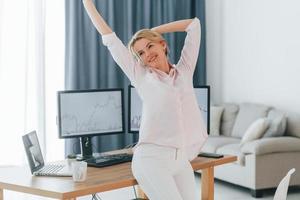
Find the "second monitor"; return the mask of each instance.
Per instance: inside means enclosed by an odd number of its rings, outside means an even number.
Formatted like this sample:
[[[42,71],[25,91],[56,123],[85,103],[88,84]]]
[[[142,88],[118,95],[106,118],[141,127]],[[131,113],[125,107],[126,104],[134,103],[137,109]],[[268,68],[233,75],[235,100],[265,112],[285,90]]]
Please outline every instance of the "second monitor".
[[[138,95],[137,91],[134,87],[130,85],[129,88],[129,96],[128,94],[129,99],[128,104],[129,102],[128,122],[129,132],[134,133],[138,133],[139,131],[141,121],[142,111],[142,101]],[[199,108],[203,117],[203,119],[206,125],[207,131],[209,132],[210,123],[209,118],[210,120],[210,87],[208,86],[195,86],[194,88]]]

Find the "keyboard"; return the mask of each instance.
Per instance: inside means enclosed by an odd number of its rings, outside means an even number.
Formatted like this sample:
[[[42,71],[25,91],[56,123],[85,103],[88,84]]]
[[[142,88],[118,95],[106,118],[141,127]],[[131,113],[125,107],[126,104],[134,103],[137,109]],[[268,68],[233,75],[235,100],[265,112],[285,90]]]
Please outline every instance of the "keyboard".
[[[132,159],[133,154],[122,153],[121,154],[105,155],[98,156],[87,160],[86,161],[88,164],[88,166],[97,167],[104,167],[118,164],[126,162],[130,162]]]
[[[35,173],[38,175],[54,175],[58,172],[63,168],[64,168],[64,165],[45,165],[44,167],[37,172]]]

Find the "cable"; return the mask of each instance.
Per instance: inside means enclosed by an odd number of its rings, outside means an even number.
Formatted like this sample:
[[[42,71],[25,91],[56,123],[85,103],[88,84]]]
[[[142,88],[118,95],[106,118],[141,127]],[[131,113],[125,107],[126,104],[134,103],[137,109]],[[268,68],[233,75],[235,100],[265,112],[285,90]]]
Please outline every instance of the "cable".
[[[128,149],[133,147],[138,143],[136,142],[133,143],[128,145],[124,147],[124,149]]]
[[[97,193],[93,194],[92,195],[92,200],[102,200],[100,196],[99,197]]]

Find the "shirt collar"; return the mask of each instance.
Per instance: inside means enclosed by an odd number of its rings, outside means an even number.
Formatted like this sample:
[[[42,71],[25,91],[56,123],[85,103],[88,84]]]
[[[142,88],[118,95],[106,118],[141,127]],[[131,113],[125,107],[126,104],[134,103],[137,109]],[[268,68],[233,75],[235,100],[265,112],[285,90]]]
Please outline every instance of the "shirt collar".
[[[168,77],[172,78],[172,77],[176,76],[177,70],[173,64],[170,70],[168,75],[167,73],[155,68],[149,67],[150,72],[156,72],[156,74],[163,78],[167,78]]]

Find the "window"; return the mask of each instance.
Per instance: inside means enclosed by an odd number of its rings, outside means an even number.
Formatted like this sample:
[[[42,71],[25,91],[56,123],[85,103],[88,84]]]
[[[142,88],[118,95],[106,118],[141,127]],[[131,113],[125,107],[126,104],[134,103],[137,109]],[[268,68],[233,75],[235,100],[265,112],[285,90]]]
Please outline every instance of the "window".
[[[0,152],[8,152],[2,154],[0,165],[21,164],[25,162],[25,156],[21,136],[26,133],[34,129],[38,131],[43,153],[47,161],[60,159],[63,158],[63,141],[58,139],[58,135],[56,125],[56,116],[57,108],[56,91],[63,89],[64,73],[64,1],[58,0],[26,0],[20,1],[0,0],[0,89],[1,93],[0,104],[0,129],[1,133],[0,148]]]

